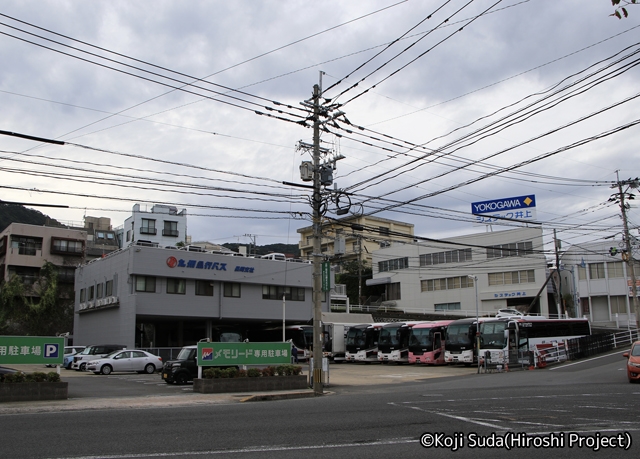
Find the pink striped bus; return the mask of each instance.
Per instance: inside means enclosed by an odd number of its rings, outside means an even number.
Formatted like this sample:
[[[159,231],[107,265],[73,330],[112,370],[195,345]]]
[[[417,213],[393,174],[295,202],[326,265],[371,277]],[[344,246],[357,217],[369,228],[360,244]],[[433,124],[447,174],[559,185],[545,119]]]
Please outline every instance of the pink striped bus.
[[[409,339],[409,346],[408,361],[410,364],[417,363],[421,363],[433,365],[441,365],[445,364],[445,342],[446,328],[453,320],[444,320],[413,325]]]

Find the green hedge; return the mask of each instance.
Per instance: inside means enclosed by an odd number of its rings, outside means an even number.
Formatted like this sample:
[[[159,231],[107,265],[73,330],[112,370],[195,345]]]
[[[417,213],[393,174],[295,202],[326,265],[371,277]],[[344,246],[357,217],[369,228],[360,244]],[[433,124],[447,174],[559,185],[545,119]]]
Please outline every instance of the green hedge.
[[[0,383],[18,383],[41,382],[60,382],[60,375],[56,372],[52,372],[46,373],[42,372],[26,373],[20,371],[10,374],[0,375]]]
[[[260,377],[281,376],[300,375],[303,367],[295,365],[287,364],[286,365],[272,366],[266,367],[262,369],[252,368],[245,370],[234,368],[208,368],[203,371],[203,375],[204,379],[230,378],[251,377]]]

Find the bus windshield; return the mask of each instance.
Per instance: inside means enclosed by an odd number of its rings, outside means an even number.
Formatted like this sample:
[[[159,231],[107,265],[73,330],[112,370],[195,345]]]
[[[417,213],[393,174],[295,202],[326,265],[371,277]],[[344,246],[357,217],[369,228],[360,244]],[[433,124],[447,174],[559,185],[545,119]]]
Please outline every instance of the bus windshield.
[[[504,349],[506,346],[506,338],[505,336],[506,322],[488,322],[480,324],[480,331],[481,349]]]
[[[395,346],[400,345],[399,335],[398,331],[400,327],[384,327],[380,330],[379,341],[379,345],[390,345]]]
[[[432,346],[432,333],[433,329],[429,328],[413,328],[410,343],[411,346],[430,347]]]
[[[471,339],[471,335],[472,327],[475,328],[475,324],[460,324],[456,325],[450,325],[447,330],[446,339],[447,344],[470,346],[473,344]]]
[[[365,328],[357,328],[353,327],[348,330],[347,334],[346,343],[347,346],[365,346]]]

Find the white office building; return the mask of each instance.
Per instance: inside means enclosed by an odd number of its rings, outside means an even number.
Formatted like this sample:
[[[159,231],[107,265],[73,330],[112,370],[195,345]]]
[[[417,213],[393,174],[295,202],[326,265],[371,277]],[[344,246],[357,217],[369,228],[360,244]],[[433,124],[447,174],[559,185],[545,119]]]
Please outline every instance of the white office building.
[[[631,291],[631,277],[628,263],[622,259],[624,254],[619,241],[610,240],[603,242],[574,245],[563,254],[561,262],[562,292],[571,296],[576,307],[576,315],[580,317],[584,316],[590,319],[593,325],[627,327],[635,328],[636,318]],[[640,263],[635,260],[634,269],[637,278],[640,277]]]
[[[381,305],[397,308],[406,312],[445,313],[454,316],[474,316],[476,311],[476,301],[480,315],[494,314],[500,309],[508,307],[548,316],[556,314],[555,305],[550,312],[547,291],[543,289],[546,279],[546,259],[543,252],[542,230],[538,228],[521,228],[511,230],[473,234],[438,241],[394,242],[388,247],[373,252],[373,278],[367,281],[367,285],[385,285],[385,300]]]

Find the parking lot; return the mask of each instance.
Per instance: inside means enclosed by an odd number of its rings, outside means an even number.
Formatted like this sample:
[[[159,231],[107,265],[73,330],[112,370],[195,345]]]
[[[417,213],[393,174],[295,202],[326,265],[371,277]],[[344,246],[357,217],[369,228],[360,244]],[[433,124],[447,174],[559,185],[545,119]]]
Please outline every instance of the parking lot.
[[[29,404],[29,410],[39,411],[96,408],[136,407],[196,404],[229,403],[245,399],[253,394],[206,394],[193,393],[193,384],[182,385],[166,384],[161,378],[160,374],[114,373],[106,376],[85,372],[60,369],[61,380],[69,382],[68,400],[60,402],[19,402],[0,405],[0,413],[10,412],[19,407],[23,410]],[[325,389],[327,393],[356,390],[357,388],[407,383],[436,378],[456,376],[463,377],[476,372],[476,368],[460,366],[445,366],[431,367],[419,365],[367,364],[342,363],[329,365],[329,372],[324,374]],[[27,372],[41,371],[46,372],[57,370],[39,365],[15,365],[14,368]],[[303,374],[308,374],[308,364],[302,362]]]

